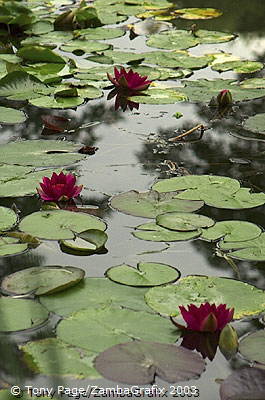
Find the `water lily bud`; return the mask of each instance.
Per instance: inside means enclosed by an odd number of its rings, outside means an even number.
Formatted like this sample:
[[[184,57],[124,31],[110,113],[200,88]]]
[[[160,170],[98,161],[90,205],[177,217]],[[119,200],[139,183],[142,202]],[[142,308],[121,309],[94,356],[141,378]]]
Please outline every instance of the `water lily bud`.
[[[219,107],[225,107],[232,104],[232,95],[230,91],[226,89],[221,91],[220,92],[217,97],[217,102]]]
[[[222,330],[220,336],[219,342],[219,346],[220,350],[227,359],[229,359],[234,355],[237,353],[238,345],[238,338],[236,330],[230,325],[228,323]]]

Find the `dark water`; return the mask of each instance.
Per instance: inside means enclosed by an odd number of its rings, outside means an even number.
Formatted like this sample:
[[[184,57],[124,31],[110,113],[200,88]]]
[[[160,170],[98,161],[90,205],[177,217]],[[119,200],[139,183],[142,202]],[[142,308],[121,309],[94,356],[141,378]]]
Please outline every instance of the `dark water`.
[[[175,131],[184,131],[199,123],[207,125],[210,113],[204,104],[178,103],[171,105],[141,105],[138,112],[114,112],[112,103],[106,101],[106,96],[102,99],[90,101],[76,110],[51,111],[52,114],[73,118],[77,126],[90,121],[101,121],[99,125],[79,131],[68,139],[99,147],[98,153],[75,166],[76,172],[80,174],[80,182],[84,183],[83,203],[99,207],[98,213],[108,224],[108,254],[80,257],[68,255],[60,251],[57,242],[45,242],[36,249],[22,255],[0,258],[1,276],[32,266],[53,265],[71,265],[83,268],[90,277],[103,276],[106,269],[124,262],[133,265],[140,261],[153,261],[166,263],[177,267],[184,275],[197,274],[238,278],[236,274],[225,260],[216,256],[212,244],[201,241],[182,242],[170,245],[141,241],[131,235],[132,228],[147,221],[142,218],[133,217],[116,212],[107,205],[110,195],[133,189],[141,191],[148,190],[155,179],[175,176],[183,173],[224,175],[240,180],[241,184],[259,191],[265,191],[264,170],[265,141],[240,139],[242,117],[265,112],[265,100],[257,100],[238,105],[233,118],[217,122],[198,140],[198,135],[194,135],[193,140],[172,146],[164,145],[164,141],[173,136]],[[224,44],[199,46],[190,50],[192,54],[201,54],[223,50],[245,58],[265,62],[265,27],[264,22],[265,10],[263,0],[247,1],[184,0],[174,2],[180,7],[214,7],[223,9],[223,17],[211,20],[198,22],[200,28],[239,33],[239,37],[235,41]],[[41,330],[29,335],[6,335],[1,338],[1,358],[2,378],[13,384],[31,384],[51,387],[55,382],[31,375],[24,367],[14,342],[43,337],[51,334],[52,322]],[[223,379],[245,362],[237,357],[228,362],[218,353],[213,362],[208,361],[207,370],[198,381],[190,381],[182,384],[196,385],[200,392],[200,400],[219,400],[219,380]],[[0,143],[4,143],[19,137],[30,139],[39,139],[42,130],[40,117],[44,111],[33,107],[26,107],[30,118],[22,125],[0,127]],[[265,226],[264,206],[248,210],[236,211],[204,207],[201,212],[217,220],[236,219],[249,221]],[[264,262],[237,261],[240,279],[265,290],[265,275]],[[11,206],[14,201],[24,216],[40,208],[38,198],[0,199],[0,205]],[[147,49],[141,36],[131,42],[127,36],[107,42],[125,50],[133,48],[137,51],[143,51]],[[196,72],[190,79],[219,77],[243,79],[243,76],[228,72],[220,74],[207,68]],[[240,335],[256,328],[256,322],[242,322],[236,326]],[[177,28],[188,28],[190,21],[176,20]],[[93,383],[101,386],[115,386],[113,382],[100,380]],[[171,117],[177,110],[184,115],[179,121]],[[168,161],[175,162],[176,171],[170,172]],[[263,71],[246,77],[265,76]],[[158,381],[158,386],[165,387],[165,382]],[[48,139],[63,136],[54,135]]]

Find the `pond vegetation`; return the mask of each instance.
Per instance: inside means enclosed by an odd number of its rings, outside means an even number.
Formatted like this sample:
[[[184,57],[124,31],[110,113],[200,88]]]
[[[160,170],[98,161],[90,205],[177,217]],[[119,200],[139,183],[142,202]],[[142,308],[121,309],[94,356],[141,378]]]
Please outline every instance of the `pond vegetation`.
[[[0,400],[13,399],[15,394],[26,400],[36,395],[40,398],[96,397],[80,389],[96,384],[98,396],[107,397],[105,388],[113,387],[115,397],[161,397],[199,397],[205,400],[265,399],[265,296],[264,141],[265,125],[264,29],[263,6],[256,0],[250,5],[243,1],[228,2],[189,0],[176,2],[164,0],[43,0],[11,1],[0,0],[0,252],[1,274],[0,321],[1,353]]]

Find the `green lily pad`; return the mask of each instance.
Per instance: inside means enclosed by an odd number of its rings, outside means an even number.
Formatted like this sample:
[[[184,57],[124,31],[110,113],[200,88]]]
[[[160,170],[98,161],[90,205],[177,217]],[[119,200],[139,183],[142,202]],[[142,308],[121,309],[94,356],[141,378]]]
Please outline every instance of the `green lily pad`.
[[[125,264],[120,265],[109,268],[105,273],[106,277],[107,277],[113,281],[119,283],[129,286],[155,286],[162,285],[166,283],[170,283],[176,281],[180,276],[180,272],[176,269],[166,264],[150,262],[145,263],[141,262],[137,264],[137,269],[129,265]]]
[[[248,100],[257,98],[265,96],[265,89],[251,89],[245,88],[240,85],[235,81],[227,79],[219,79],[213,80],[199,79],[195,81],[182,81],[185,83],[185,87],[181,88],[181,91],[187,95],[190,101],[195,102],[210,102],[211,98],[216,95],[222,90],[226,89],[230,91],[232,95],[234,102]]]
[[[208,192],[208,195],[205,191],[202,198],[207,205],[220,208],[231,209],[244,209],[251,208],[263,205],[265,202],[265,193],[250,193],[250,188],[240,188],[237,192],[226,195],[224,192],[216,191]]]
[[[202,215],[189,213],[179,212],[168,212],[170,213],[161,214],[156,217],[156,223],[161,226],[168,229],[180,231],[191,231],[199,229],[197,228],[209,227],[215,224],[214,220],[208,217]]]
[[[148,46],[153,47],[161,48],[171,50],[176,50],[187,49],[203,43],[221,43],[229,41],[235,39],[235,35],[223,32],[204,30],[196,30],[196,36],[192,35],[191,31],[183,30],[172,30],[156,34],[150,36],[146,43]]]
[[[73,32],[79,35],[84,36],[86,40],[98,40],[111,39],[123,36],[125,33],[125,31],[119,28],[112,28],[98,27],[94,28],[91,28],[81,29]]]
[[[69,66],[61,63],[35,63],[25,66],[23,66],[23,70],[32,75],[33,75],[41,81],[45,83],[51,83],[59,81],[65,76],[67,76],[70,74],[70,70]]]
[[[253,132],[263,135],[265,134],[265,113],[260,113],[262,114],[257,114],[247,119],[244,124],[244,128]]]
[[[23,123],[27,118],[26,114],[22,111],[11,108],[5,107],[0,106],[0,123],[9,124]]]
[[[213,226],[207,229],[202,229],[202,234],[200,238],[205,240],[214,241],[222,238],[226,242],[238,242],[253,239],[259,236],[262,232],[260,227],[252,223],[245,221],[240,221],[233,220],[229,221],[224,221],[218,222]]]
[[[50,311],[57,313],[58,315],[67,316],[77,311],[91,307],[96,308],[105,305],[110,305],[114,307],[125,307],[136,310],[142,310],[151,311],[144,301],[144,294],[148,291],[144,288],[127,287],[117,284],[105,278],[86,278],[79,284],[74,287],[60,293],[47,296],[40,298],[41,303]]]
[[[24,353],[24,360],[30,369],[37,373],[43,374],[47,376],[57,376],[75,379],[85,379],[83,378],[95,379],[100,378],[100,376],[93,366],[93,360],[96,354],[67,344],[55,338],[49,338],[45,339],[29,342],[19,347]]]
[[[162,287],[150,288],[145,297],[147,304],[157,312],[166,315],[176,316],[180,314],[178,306],[192,304],[199,305],[206,302],[218,304],[224,304],[235,309],[234,315],[234,319],[240,319],[246,317],[259,315],[265,308],[265,291],[256,288],[256,287],[243,282],[227,278],[191,275],[180,279],[175,285],[169,285]]]
[[[25,294],[33,291],[35,295],[40,295],[49,294],[64,290],[80,282],[84,277],[85,273],[82,269],[74,267],[48,266],[43,267],[33,267],[22,270],[19,271],[6,276],[2,281],[1,285],[1,289],[9,294],[16,295]]]
[[[88,60],[100,63],[107,64],[126,64],[134,62],[135,63],[141,62],[144,58],[144,54],[136,54],[132,52],[127,52],[110,50],[106,50],[105,52],[104,50],[104,55],[100,55],[90,56]]]
[[[33,328],[43,323],[48,317],[48,312],[42,305],[35,301],[26,299],[18,299],[7,297],[1,297],[0,300],[1,313],[0,318],[0,331],[4,332],[8,332],[28,329]]]
[[[196,19],[210,19],[218,17],[222,15],[223,14],[220,10],[212,8],[184,8],[182,9],[178,9],[174,12],[181,18],[186,19],[198,20]]]
[[[36,212],[29,215],[22,219],[19,225],[20,230],[38,238],[51,240],[72,239],[75,237],[75,233],[79,233],[89,229],[93,229],[106,230],[106,224],[98,218],[84,213],[76,213],[64,210],[47,211],[42,211]]]
[[[39,97],[29,100],[30,104],[31,104],[37,107],[44,108],[50,108],[61,109],[74,108],[80,105],[84,102],[84,98],[80,97],[59,97],[41,96],[43,97]]]
[[[76,235],[76,237],[72,240],[64,240],[60,241],[60,246],[62,251],[70,254],[77,255],[88,255],[96,253],[100,251],[104,246],[108,238],[107,234],[101,230],[95,229],[91,229],[80,233]]]
[[[74,163],[83,159],[85,156],[79,153],[75,153],[82,145],[67,141],[47,140],[28,140],[26,141],[20,141],[8,143],[1,146],[2,153],[1,158],[1,163],[11,164],[26,165],[43,167],[54,166],[60,166]]]
[[[73,39],[73,33],[68,31],[53,31],[48,33],[40,35],[41,36],[33,36],[35,35],[25,38],[27,39],[22,40],[21,44],[24,46],[27,45],[42,45],[46,47],[50,47],[53,48],[60,44],[68,42],[68,41]]]
[[[65,342],[91,351],[98,352],[102,351],[113,345],[126,342],[137,339],[148,340],[153,340],[164,343],[173,343],[180,337],[180,332],[174,329],[170,320],[164,318],[158,315],[143,311],[137,311],[126,309],[120,309],[105,305],[99,308],[91,307],[75,313],[63,320],[58,324],[56,332],[58,338]]]
[[[240,86],[243,88],[250,89],[258,89],[262,88],[265,89],[265,78],[249,78],[251,79],[246,79],[240,82]]]
[[[165,88],[164,89],[160,88],[150,88],[147,90],[142,92],[142,95],[134,96],[130,98],[132,101],[137,102],[143,104],[172,104],[178,102],[185,101],[188,99],[187,98],[184,94],[173,89]]]
[[[254,239],[246,241],[238,242],[225,242],[221,241],[219,244],[220,249],[226,251],[224,250],[229,250],[228,256],[230,257],[242,260],[261,261],[265,260],[265,233],[261,233],[261,235]]]
[[[265,330],[259,330],[255,332],[248,335],[241,340],[239,346],[239,351],[243,357],[247,359],[252,362],[256,362],[258,363],[265,364]]]
[[[11,100],[26,100],[46,94],[50,94],[53,90],[52,88],[49,88],[45,85],[38,79],[31,75],[23,71],[14,71],[9,73],[0,80],[0,96],[6,97]]]
[[[60,173],[62,170],[48,169],[49,170],[44,170],[36,172],[26,173],[23,175],[19,173],[19,175],[16,174],[16,170],[14,170],[14,176],[10,175],[9,177],[1,177],[0,180],[1,185],[0,186],[0,197],[18,197],[32,195],[36,194],[36,188],[38,187],[40,182],[44,176],[51,176],[53,172]],[[27,170],[28,168],[16,166],[12,166],[13,167],[24,168]],[[10,168],[10,173],[13,170]],[[0,166],[0,173],[2,169]],[[8,167],[12,167],[10,166],[6,166]]]
[[[4,231],[8,230],[14,226],[17,222],[17,216],[15,212],[12,209],[5,207],[0,206],[0,231]]]
[[[154,218],[158,215],[163,213],[172,211],[185,212],[192,212],[197,210],[203,206],[203,202],[199,201],[195,202],[175,199],[174,197],[177,193],[171,193],[161,194],[155,191],[139,192],[133,190],[123,193],[113,196],[110,201],[110,205],[115,209],[119,211],[127,214],[149,218]]]
[[[28,244],[20,243],[19,244],[19,239],[18,239],[11,237],[0,237],[0,256],[7,256],[21,253],[27,250],[28,248]]]
[[[202,373],[205,368],[205,363],[200,355],[180,346],[172,344],[163,344],[155,342],[151,342],[135,341],[136,342],[120,344],[112,347],[99,354],[95,359],[94,365],[97,370],[106,378],[111,380],[134,385],[147,384],[153,384],[157,376],[167,382],[172,383],[197,378]],[[153,386],[148,393],[145,387],[145,392],[149,396],[154,395]]]
[[[173,51],[169,52],[159,51],[152,52],[142,53],[145,59],[144,61],[149,64],[153,64],[158,65],[163,67],[180,68],[198,69],[206,67],[212,60],[212,56],[194,56],[190,54],[186,51]]]
[[[77,88],[78,97],[79,96],[80,96],[84,98],[91,99],[95,99],[101,97],[103,94],[101,89],[100,91],[100,89],[90,85],[87,85],[81,88]]]
[[[26,31],[25,32],[25,33],[30,34],[39,35],[47,33],[53,31],[54,29],[53,23],[47,20],[40,20],[33,24],[32,24],[31,28]]]
[[[17,56],[21,57],[23,60],[31,62],[40,62],[63,63],[64,65],[65,61],[64,58],[60,56],[48,48],[40,46],[27,46],[20,48],[17,53]]]
[[[80,55],[79,53],[87,53],[100,52],[109,49],[110,45],[106,43],[96,42],[98,41],[92,40],[87,40],[75,39],[77,40],[72,40],[67,42],[67,43],[60,46],[60,49],[67,52],[72,52],[72,53]]]
[[[147,223],[138,226],[134,232],[132,232],[133,236],[134,236],[140,239],[145,240],[157,242],[162,242],[181,241],[193,239],[199,237],[201,234],[201,230],[189,231],[173,231],[162,227],[154,223]]]
[[[263,64],[261,62],[257,62],[245,60],[241,60],[237,61],[229,61],[222,63],[216,63],[210,67],[212,68],[212,69],[217,71],[220,72],[231,70],[232,70],[236,73],[253,73],[257,71],[259,71],[263,68]]]

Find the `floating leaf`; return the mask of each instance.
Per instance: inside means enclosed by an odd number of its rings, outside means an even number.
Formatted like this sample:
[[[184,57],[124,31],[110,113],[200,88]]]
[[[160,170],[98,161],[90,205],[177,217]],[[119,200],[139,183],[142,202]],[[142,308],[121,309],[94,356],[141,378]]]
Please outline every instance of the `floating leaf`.
[[[204,201],[207,205],[220,208],[231,209],[244,209],[256,207],[265,204],[265,193],[250,193],[250,188],[240,188],[237,192],[230,194],[225,194],[224,191],[220,192],[214,191],[208,193],[208,195],[205,191],[202,197]]]
[[[149,88],[149,89],[143,92],[142,91],[142,95],[134,96],[128,98],[133,101],[144,104],[172,104],[178,102],[187,100],[186,96],[184,94],[177,91],[173,89],[165,88],[164,89],[158,88]]]
[[[141,262],[137,264],[137,269],[129,265],[125,264],[120,265],[109,268],[105,273],[106,276],[113,281],[119,283],[129,286],[156,286],[176,281],[180,276],[180,272],[176,269],[166,264],[150,262],[145,263]]]
[[[8,275],[2,280],[1,289],[9,294],[16,295],[25,294],[33,291],[35,295],[40,295],[49,294],[63,290],[76,284],[84,278],[84,270],[74,267],[48,266],[43,267],[31,267]]]
[[[96,369],[106,378],[111,380],[129,384],[152,384],[157,376],[165,381],[172,383],[182,381],[186,381],[193,378],[197,378],[203,371],[205,367],[205,363],[200,355],[182,347],[171,344],[166,344],[138,341],[131,343],[119,344],[108,349],[97,356],[94,363]]]
[[[8,230],[14,226],[17,222],[17,216],[15,212],[12,209],[5,207],[0,206],[0,231],[4,231]]]
[[[186,51],[173,51],[169,52],[159,51],[152,51],[154,52],[142,53],[144,57],[146,63],[158,65],[163,67],[180,68],[199,69],[207,66],[212,59],[210,56],[194,56],[190,54]]]
[[[32,62],[44,62],[59,63],[63,63],[64,65],[65,61],[64,58],[60,56],[48,48],[40,46],[27,46],[20,48],[17,53],[17,56],[21,57],[24,60]]]
[[[25,33],[30,34],[39,35],[47,33],[53,31],[54,29],[53,23],[47,20],[40,20],[33,24],[32,24],[31,28],[26,31],[25,32]]]
[[[247,119],[244,124],[244,128],[253,132],[263,135],[265,134],[265,113],[260,113],[262,114],[257,114]]]
[[[265,364],[265,330],[259,330],[255,332],[248,335],[241,340],[239,346],[239,351],[243,357],[252,362],[256,362],[258,363]]]
[[[220,392],[221,400],[251,399],[260,400],[264,400],[265,386],[265,371],[257,368],[249,367],[244,367],[240,369],[235,371],[224,380],[221,384],[220,388]]]
[[[76,235],[76,238],[72,240],[64,240],[60,241],[60,246],[62,251],[75,255],[88,255],[99,252],[104,246],[108,238],[107,234],[101,230],[95,229],[91,229],[80,233]]]
[[[19,229],[36,237],[49,240],[72,239],[75,237],[75,233],[79,233],[89,229],[93,229],[106,230],[106,224],[98,218],[84,213],[75,213],[70,211],[60,210],[46,212],[47,211],[42,211],[36,212],[29,215],[22,219],[19,225]]]
[[[106,43],[96,42],[98,41],[92,40],[87,40],[75,39],[77,40],[72,40],[67,42],[67,43],[60,46],[60,49],[67,52],[72,52],[72,53],[80,55],[79,53],[85,53],[100,52],[105,50],[109,48],[111,46]]]
[[[140,225],[136,228],[136,231],[132,232],[133,236],[143,240],[147,240],[157,242],[162,242],[181,241],[188,240],[199,237],[201,234],[201,230],[189,231],[173,231],[162,227],[154,223],[148,223]]]
[[[29,100],[30,104],[31,104],[37,107],[44,108],[52,108],[59,109],[74,108],[80,105],[84,102],[84,98],[80,97],[57,97],[43,96],[41,97],[40,97]]]
[[[144,59],[144,54],[136,54],[132,52],[115,51],[111,50],[106,50],[103,55],[89,56],[88,60],[105,64],[112,64],[110,63],[119,64],[126,64],[134,62],[136,64],[140,62]]]
[[[7,97],[11,100],[27,100],[45,94],[49,94],[54,90],[51,88],[49,88],[45,85],[38,79],[27,73],[23,71],[14,71],[9,73],[0,80],[0,96]]]
[[[230,257],[238,259],[256,261],[261,261],[265,260],[265,233],[261,233],[259,237],[251,240],[239,242],[225,242],[221,241],[219,244],[220,250],[230,250],[228,254]]]
[[[259,71],[263,68],[263,64],[259,62],[250,61],[246,60],[241,60],[237,61],[227,61],[223,63],[216,63],[210,67],[212,68],[212,69],[217,71],[220,72],[231,70],[232,70],[236,73],[253,73],[257,71]]]
[[[202,229],[202,234],[200,238],[205,240],[214,241],[222,238],[226,242],[238,242],[246,240],[254,239],[260,235],[262,231],[260,227],[252,223],[245,221],[240,221],[232,220],[230,221],[224,221],[218,222],[213,226],[207,229]]]
[[[47,33],[40,36],[34,36],[28,37],[21,42],[22,45],[42,45],[46,47],[51,47],[53,48],[62,43],[66,43],[67,42],[73,38],[73,33],[68,31],[53,31],[48,33]]]
[[[234,319],[239,319],[250,316],[259,314],[265,310],[265,292],[253,286],[243,282],[231,279],[225,278],[202,276],[192,275],[180,279],[175,285],[169,285],[162,287],[158,287],[150,289],[145,296],[147,304],[156,311],[162,314],[167,315],[176,316],[180,314],[179,305],[184,305],[192,304],[199,305],[206,302],[218,304],[226,304],[228,308],[235,307]]]
[[[23,111],[18,110],[11,108],[5,107],[1,107],[0,105],[0,123],[9,124],[23,123],[27,118],[27,117]]]
[[[114,307],[127,307],[136,310],[144,310],[151,311],[144,301],[145,288],[140,288],[128,287],[117,284],[105,278],[86,278],[81,283],[74,287],[60,293],[47,296],[40,298],[41,303],[49,310],[63,316],[67,316],[77,311],[91,307],[95,308],[104,305],[111,305]]]
[[[18,299],[7,297],[1,297],[0,300],[1,313],[0,316],[0,331],[5,332],[22,330],[26,329],[33,328],[43,323],[48,317],[48,312],[42,305],[35,301],[26,299]]]
[[[131,191],[122,193],[114,196],[111,198],[110,205],[115,209],[119,211],[127,214],[149,218],[155,218],[156,216],[165,212],[175,211],[184,212],[192,212],[197,210],[203,206],[203,202],[199,201],[194,201],[196,202],[175,199],[174,197],[177,193],[171,193],[161,194],[155,191],[143,192],[139,192],[132,190]]]
[[[258,89],[262,88],[265,89],[265,79],[263,78],[249,78],[251,79],[246,79],[240,82],[240,86],[243,88],[250,89]]]
[[[79,35],[84,36],[86,40],[98,40],[111,39],[123,36],[125,33],[125,31],[119,28],[113,28],[98,27],[94,28],[91,28],[81,29],[73,32]]]
[[[20,141],[8,143],[1,146],[2,151],[1,158],[1,163],[12,164],[37,166],[41,167],[48,166],[60,166],[70,164],[82,160],[85,156],[81,154],[75,153],[80,148],[80,144],[67,141],[47,140],[28,140],[26,141]]]
[[[19,243],[19,239],[11,238],[13,237],[0,237],[0,256],[7,256],[21,253],[27,250],[28,249],[28,245],[27,244]]]
[[[222,15],[222,11],[212,8],[184,8],[182,9],[178,9],[174,12],[181,18],[186,19],[191,19],[195,20],[200,19],[210,19],[218,17]]]
[[[156,216],[156,223],[161,226],[168,229],[182,231],[188,231],[197,230],[198,228],[209,227],[214,225],[215,221],[208,217],[201,215],[189,213],[179,212],[171,212],[163,214]]]
[[[45,126],[45,128],[58,132],[63,132],[69,127],[70,119],[61,116],[53,115],[42,115],[41,118]]]
[[[89,307],[73,314],[60,322],[57,327],[57,337],[67,343],[92,351],[99,352],[104,350],[113,345],[126,342],[137,339],[148,340],[155,340],[163,343],[174,342],[180,337],[180,332],[174,329],[170,320],[164,318],[158,315],[143,311],[138,311],[108,307],[104,306],[99,308]]]
[[[70,377],[76,379],[85,379],[83,378],[95,379],[100,378],[100,376],[93,366],[93,359],[96,354],[67,344],[55,338],[46,338],[48,339],[37,340],[29,342],[24,345],[20,346],[20,348],[24,353],[24,359],[29,368],[35,372],[49,376]]]

